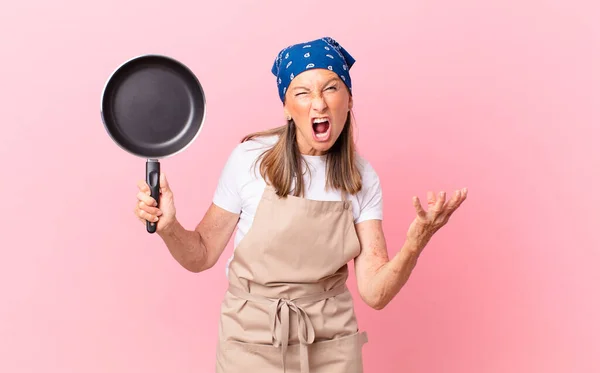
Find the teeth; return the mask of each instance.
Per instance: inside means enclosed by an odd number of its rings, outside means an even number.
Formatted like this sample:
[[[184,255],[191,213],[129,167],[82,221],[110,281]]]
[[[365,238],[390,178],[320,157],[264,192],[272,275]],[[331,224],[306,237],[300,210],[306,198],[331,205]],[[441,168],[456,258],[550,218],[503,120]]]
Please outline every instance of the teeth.
[[[315,118],[313,121],[313,123],[321,123],[326,122],[329,120],[325,118]]]

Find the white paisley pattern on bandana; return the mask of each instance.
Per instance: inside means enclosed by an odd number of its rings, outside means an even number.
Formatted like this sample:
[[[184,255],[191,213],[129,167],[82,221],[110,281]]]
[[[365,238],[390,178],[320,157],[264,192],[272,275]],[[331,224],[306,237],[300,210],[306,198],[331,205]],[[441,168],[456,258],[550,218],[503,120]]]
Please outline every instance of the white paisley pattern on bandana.
[[[318,39],[303,43],[294,44],[283,49],[279,52],[273,64],[271,71],[276,76],[279,95],[282,102],[284,101],[287,88],[293,79],[301,73],[309,69],[320,68],[327,69],[336,73],[346,85],[351,93],[352,91],[351,79],[349,71],[355,62],[355,60],[337,41],[330,37],[324,37]]]

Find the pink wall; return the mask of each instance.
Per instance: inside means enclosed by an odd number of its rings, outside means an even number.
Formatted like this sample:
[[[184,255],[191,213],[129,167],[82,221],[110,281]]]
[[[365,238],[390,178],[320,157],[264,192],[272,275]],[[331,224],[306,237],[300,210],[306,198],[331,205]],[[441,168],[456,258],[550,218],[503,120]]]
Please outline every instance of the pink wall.
[[[137,180],[144,176],[144,161],[121,152],[104,131],[99,115],[100,94],[105,80],[114,67],[131,56],[147,52],[164,53],[184,61],[197,73],[208,95],[207,123],[197,141],[185,152],[162,163],[175,190],[179,219],[191,229],[207,209],[221,168],[230,150],[244,133],[278,124],[283,118],[270,68],[276,52],[285,44],[326,35],[336,37],[359,61],[353,68],[360,147],[380,173],[386,197],[385,227],[391,253],[398,249],[414,213],[410,197],[416,193],[424,198],[426,190],[469,187],[469,198],[450,223],[434,238],[405,289],[387,309],[377,312],[356,301],[361,326],[370,332],[370,343],[365,347],[366,371],[426,373],[599,372],[598,239],[600,104],[600,5],[578,1],[374,1],[353,5],[348,1],[270,1],[200,2],[174,0],[169,7],[157,1],[38,1],[4,3],[0,15],[1,49],[0,109],[2,173],[0,191],[2,197],[0,283],[0,372],[81,372],[90,373],[213,372],[219,303],[226,285],[223,267],[232,247],[212,271],[195,276],[177,265],[157,236],[149,235],[132,214]]]

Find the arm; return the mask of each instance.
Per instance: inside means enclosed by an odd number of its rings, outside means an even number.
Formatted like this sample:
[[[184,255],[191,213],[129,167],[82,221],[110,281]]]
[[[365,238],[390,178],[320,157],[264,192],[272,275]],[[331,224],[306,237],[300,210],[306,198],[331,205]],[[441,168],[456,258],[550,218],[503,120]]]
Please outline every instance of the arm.
[[[361,246],[361,252],[355,260],[355,271],[357,278],[357,285],[361,298],[371,307],[377,310],[381,310],[396,296],[407,281],[416,265],[420,252],[416,245],[407,240],[401,250],[390,260],[389,257],[381,220],[368,220],[355,225]]]
[[[434,234],[447,223],[451,215],[462,203],[466,199],[467,189],[456,191],[452,199],[445,201],[445,193],[441,192],[438,199],[433,193],[428,192],[428,211],[424,211],[418,198],[414,196],[413,201],[417,216],[408,229],[407,238],[401,250],[389,261],[387,247],[382,227],[382,221],[371,219],[355,225],[361,246],[361,252],[355,260],[355,269],[360,297],[372,308],[379,310],[385,307],[398,293],[408,280],[423,250]]]
[[[238,179],[244,176],[248,168],[248,156],[237,146],[231,153],[223,169],[213,198],[213,202],[208,209],[202,219],[194,230],[186,230],[174,219],[173,224],[169,224],[160,234],[172,255],[183,267],[193,272],[200,272],[212,268],[221,256],[235,229],[241,213],[242,200],[239,193],[239,185],[244,183],[246,179]],[[166,181],[166,193],[170,195],[170,190]]]
[[[229,241],[232,235],[239,218],[239,214],[235,214],[216,206],[213,202],[203,218],[194,230],[187,230],[176,220],[164,230],[158,232],[165,243],[174,259],[185,268],[192,272],[200,272],[212,268],[218,260]]]

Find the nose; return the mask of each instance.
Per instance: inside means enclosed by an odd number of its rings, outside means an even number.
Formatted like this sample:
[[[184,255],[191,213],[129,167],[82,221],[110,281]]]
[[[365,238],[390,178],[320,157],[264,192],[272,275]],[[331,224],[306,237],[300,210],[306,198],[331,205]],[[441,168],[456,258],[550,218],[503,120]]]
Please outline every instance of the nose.
[[[322,94],[318,94],[313,97],[311,105],[313,110],[315,111],[322,112],[327,108],[327,104],[325,99]]]

